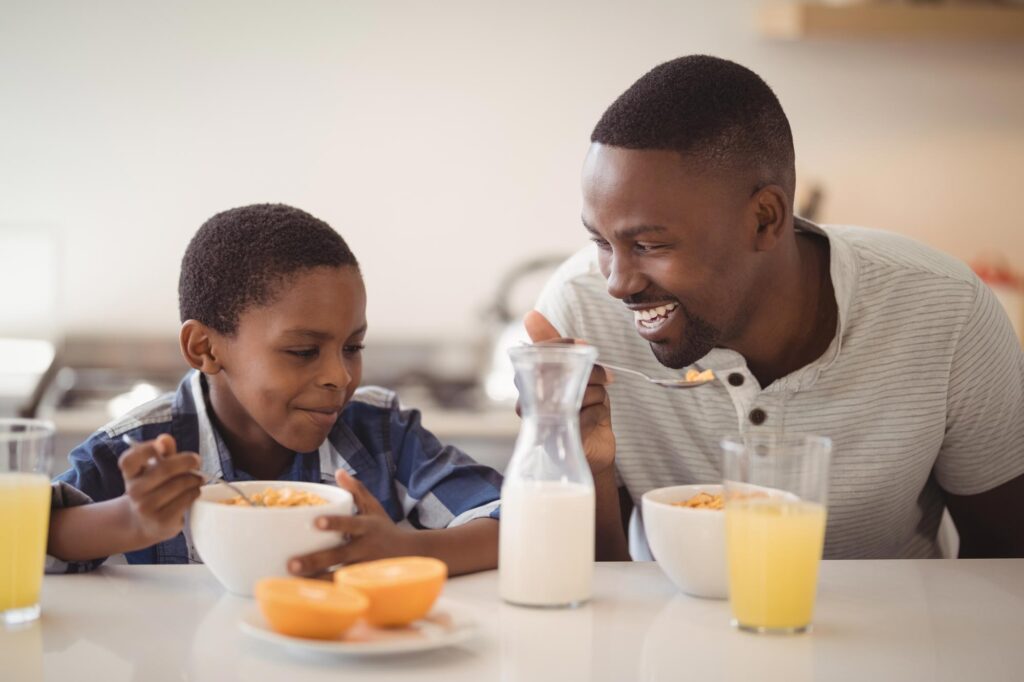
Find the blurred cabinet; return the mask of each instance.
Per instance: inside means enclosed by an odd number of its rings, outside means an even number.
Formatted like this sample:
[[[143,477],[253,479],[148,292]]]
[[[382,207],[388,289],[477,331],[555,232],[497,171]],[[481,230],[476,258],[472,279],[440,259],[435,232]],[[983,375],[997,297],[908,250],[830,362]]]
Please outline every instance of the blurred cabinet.
[[[760,34],[770,38],[792,40],[815,39],[876,39],[966,41],[1024,41],[1024,6],[989,3],[860,2],[830,3],[806,2],[771,2],[762,6],[758,18]]]

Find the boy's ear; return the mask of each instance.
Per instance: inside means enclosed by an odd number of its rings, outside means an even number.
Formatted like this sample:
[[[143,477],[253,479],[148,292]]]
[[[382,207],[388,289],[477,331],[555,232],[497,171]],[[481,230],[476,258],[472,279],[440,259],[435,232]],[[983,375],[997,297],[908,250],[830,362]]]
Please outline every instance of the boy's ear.
[[[217,374],[222,368],[215,346],[216,333],[205,325],[195,320],[188,320],[182,324],[179,338],[181,351],[186,362],[192,367],[208,375]]]

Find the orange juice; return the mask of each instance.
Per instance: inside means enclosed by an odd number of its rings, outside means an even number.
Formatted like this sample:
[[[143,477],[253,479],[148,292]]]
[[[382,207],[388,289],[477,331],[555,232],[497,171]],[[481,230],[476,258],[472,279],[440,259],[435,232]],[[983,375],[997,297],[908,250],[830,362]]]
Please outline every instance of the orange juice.
[[[49,479],[43,474],[0,472],[0,612],[16,609],[31,608],[38,604],[41,582],[43,577],[51,496]]]
[[[730,584],[730,600],[734,617],[741,628],[763,630],[798,631],[810,625],[816,590],[818,566],[821,558],[825,531],[826,511],[822,505],[808,502],[773,499],[755,499],[747,501],[730,501],[726,506],[726,535]]]

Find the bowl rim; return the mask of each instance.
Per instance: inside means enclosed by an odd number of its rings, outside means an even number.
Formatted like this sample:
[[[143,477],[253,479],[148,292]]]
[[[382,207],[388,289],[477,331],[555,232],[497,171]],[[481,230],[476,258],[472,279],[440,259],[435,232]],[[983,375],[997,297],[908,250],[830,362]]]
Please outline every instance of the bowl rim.
[[[353,509],[351,513],[355,514],[353,494],[343,488],[325,483],[306,481],[262,480],[248,480],[246,481],[231,481],[232,485],[236,485],[247,491],[251,487],[256,487],[260,490],[268,487],[275,488],[293,487],[314,492],[321,489],[330,490],[328,494],[333,498],[340,494],[339,499],[328,499],[325,505],[304,505],[289,507],[260,507],[254,508],[243,505],[226,505],[221,503],[222,499],[211,499],[203,496],[203,491],[224,488],[220,483],[208,483],[200,487],[200,496],[192,503],[207,508],[225,510],[221,513],[262,513],[272,510],[275,514],[288,513],[307,513],[311,510],[317,510],[321,512],[330,512],[340,505],[351,504]]]
[[[669,502],[653,499],[652,494],[663,493],[677,489],[690,489],[689,497],[709,489],[715,489],[714,492],[724,492],[724,486],[720,483],[707,483],[705,484],[685,484],[661,487],[652,489],[644,493],[641,497],[641,503],[653,505],[662,508],[669,508],[682,513],[694,513],[704,515],[721,515],[724,510],[708,509],[700,509],[684,507]]]

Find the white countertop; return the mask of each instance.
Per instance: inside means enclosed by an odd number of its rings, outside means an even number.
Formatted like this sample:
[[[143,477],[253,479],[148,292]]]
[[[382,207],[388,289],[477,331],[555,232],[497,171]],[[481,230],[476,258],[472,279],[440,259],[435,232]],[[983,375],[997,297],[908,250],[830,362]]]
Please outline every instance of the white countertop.
[[[594,601],[574,612],[525,609],[502,604],[496,596],[496,571],[449,580],[444,596],[476,614],[482,626],[476,639],[448,649],[376,659],[305,659],[251,639],[238,630],[240,616],[255,609],[253,601],[227,595],[204,566],[109,566],[87,575],[47,576],[44,583],[42,620],[26,629],[0,632],[0,678],[6,681],[66,680],[214,680],[420,680],[424,681],[663,680],[741,680],[745,682],[828,680],[1007,680],[1024,678],[1024,560],[932,560],[924,561],[823,561],[814,633],[795,636],[758,636],[731,630],[727,602],[691,598],[678,593],[653,563],[597,564]]]

